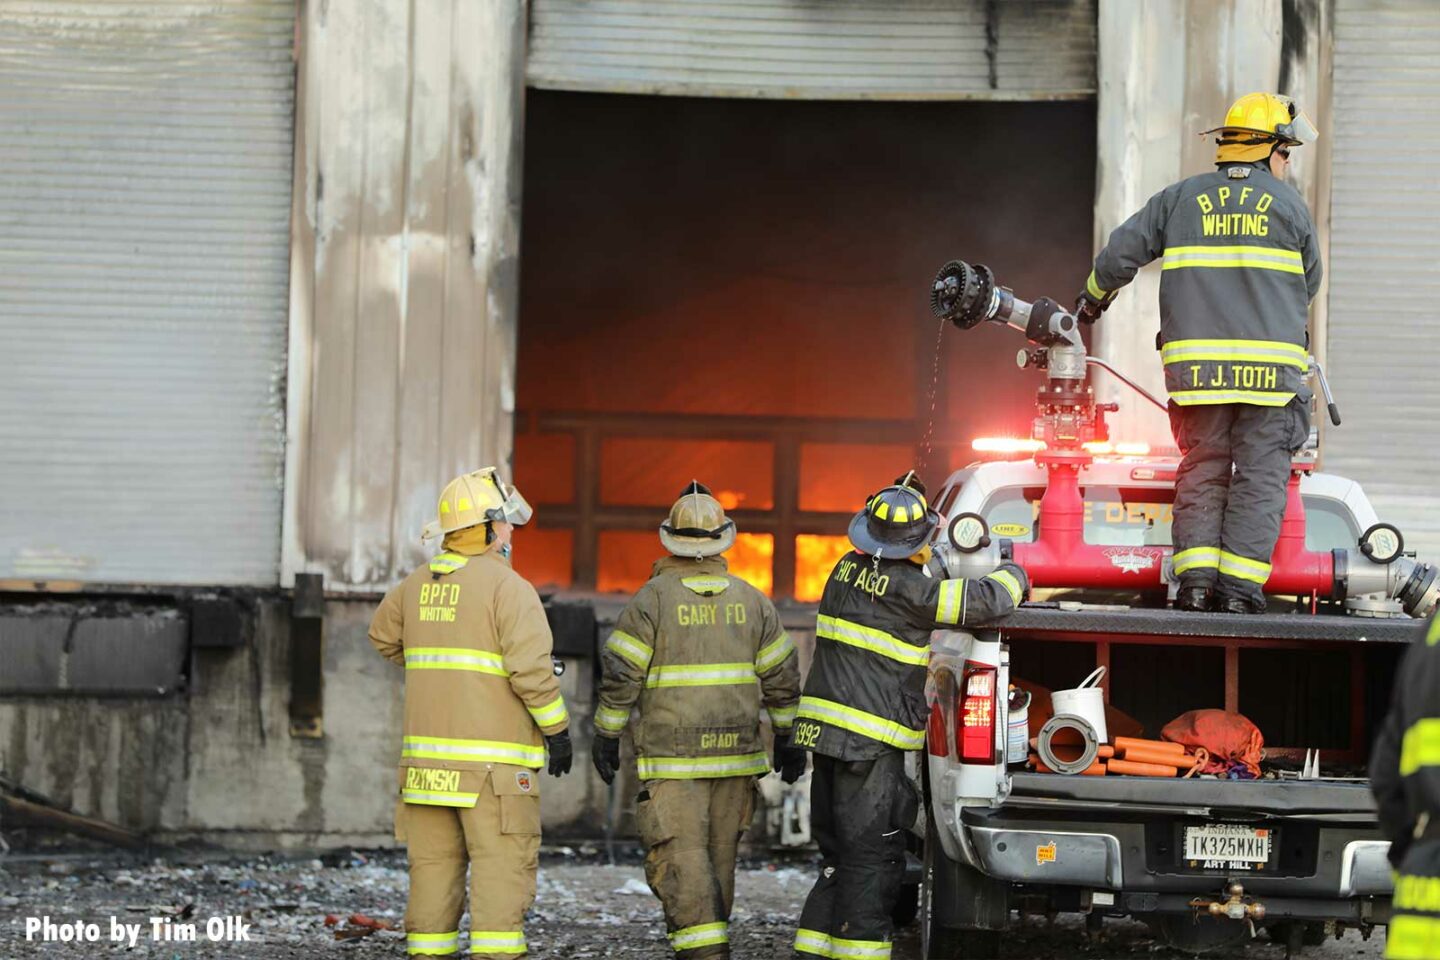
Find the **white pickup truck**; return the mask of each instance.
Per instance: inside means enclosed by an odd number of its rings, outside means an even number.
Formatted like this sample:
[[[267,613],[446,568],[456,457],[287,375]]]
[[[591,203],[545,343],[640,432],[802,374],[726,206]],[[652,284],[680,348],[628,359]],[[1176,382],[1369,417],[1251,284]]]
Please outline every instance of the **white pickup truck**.
[[[1167,609],[1163,598],[1044,590],[994,630],[937,633],[931,650],[932,705],[927,752],[920,765],[926,803],[920,912],[924,958],[994,957],[1015,910],[1084,912],[1097,927],[1105,916],[1130,916],[1151,922],[1177,947],[1199,951],[1248,937],[1261,927],[1295,951],[1343,925],[1368,932],[1389,918],[1390,870],[1364,771],[1371,741],[1386,710],[1396,665],[1417,624],[1391,606],[1276,597],[1264,616],[1183,613]],[[1268,775],[1260,780],[1071,776],[1026,772],[1024,755],[1007,755],[1007,689],[1017,677],[1052,690],[1073,687],[1097,666],[1106,666],[1106,702],[1143,724],[1148,737],[1186,710],[1216,706],[1246,714],[1265,734]],[[1129,547],[1168,545],[1175,460],[1151,456],[1097,458],[1081,476],[1086,543],[1113,546],[1121,564]],[[1027,460],[988,462],[953,473],[933,501],[946,521],[967,513],[984,519],[988,537],[1022,543],[1034,537],[1047,472]],[[1301,477],[1308,550],[1353,552],[1378,517],[1358,484],[1337,476],[1308,472]],[[1223,860],[1201,853],[1237,835]],[[1302,762],[1318,749],[1319,767]]]

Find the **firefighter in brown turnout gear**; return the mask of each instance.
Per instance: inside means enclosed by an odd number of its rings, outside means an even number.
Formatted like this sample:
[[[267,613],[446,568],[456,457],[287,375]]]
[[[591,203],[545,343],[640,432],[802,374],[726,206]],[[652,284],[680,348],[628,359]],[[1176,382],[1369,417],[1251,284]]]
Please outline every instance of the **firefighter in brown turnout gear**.
[[[811,796],[812,830],[822,853],[821,873],[803,908],[794,947],[799,955],[854,960],[885,960],[891,956],[891,919],[903,878],[906,831],[920,808],[918,793],[904,771],[904,753],[923,748],[928,711],[925,690],[931,631],[979,624],[1011,613],[1028,591],[1028,578],[1019,566],[1008,563],[981,579],[933,579],[924,568],[937,518],[912,474],[875,494],[852,521],[848,535],[856,550],[839,560],[824,588],[818,611],[815,655],[799,706],[793,742],[815,752]]]
[[[1309,435],[1307,307],[1320,287],[1322,269],[1314,224],[1300,194],[1284,180],[1291,148],[1316,138],[1314,126],[1289,98],[1263,93],[1244,96],[1231,107],[1219,132],[1215,172],[1196,175],[1165,188],[1113,233],[1098,256],[1077,307],[1080,319],[1093,321],[1142,266],[1162,256],[1160,349],[1170,401],[1170,422],[1183,458],[1177,473],[1173,523],[1174,569],[1181,583],[1176,605],[1183,609],[1262,613],[1271,557],[1280,530],[1292,457]]]
[[[1385,956],[1394,960],[1433,960],[1440,957],[1440,615],[1432,617],[1424,633],[1416,639],[1399,668],[1391,706],[1371,755],[1370,776],[1381,828],[1391,842],[1389,859],[1397,872]]]
[[[519,493],[488,468],[456,478],[441,492],[438,520],[427,526],[427,537],[444,533],[443,551],[387,594],[371,622],[370,639],[384,657],[405,667],[405,707],[395,834],[408,845],[410,888],[405,922],[408,954],[446,956],[459,951],[467,865],[471,867],[469,953],[476,958],[514,958],[527,952],[521,920],[534,899],[541,828],[539,768],[547,766],[554,777],[570,771],[568,716],[553,669],[551,632],[536,590],[509,566],[509,545],[514,526],[528,522],[532,510]]]
[[[682,958],[729,958],[728,922],[732,906],[737,846],[754,812],[755,778],[770,770],[757,723],[763,703],[775,734],[775,767],[790,784],[804,773],[806,752],[788,746],[799,690],[798,658],[771,602],[751,585],[729,573],[721,554],[735,542],[735,526],[707,488],[694,481],[678,498],[660,532],[661,543],[673,555],[657,560],[651,577],[623,611],[603,651],[603,675],[592,750],[596,770],[609,785],[619,764],[619,738],[628,725],[632,732],[641,787],[636,816],[646,852],[645,869],[650,887],[662,903],[671,947]]]

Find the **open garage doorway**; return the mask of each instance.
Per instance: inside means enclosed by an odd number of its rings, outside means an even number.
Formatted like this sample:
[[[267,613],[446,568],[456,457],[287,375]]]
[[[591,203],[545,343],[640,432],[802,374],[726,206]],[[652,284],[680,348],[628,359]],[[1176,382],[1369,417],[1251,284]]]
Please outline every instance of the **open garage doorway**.
[[[577,591],[634,591],[663,551],[654,533],[674,497],[692,477],[708,483],[735,516],[742,537],[728,555],[732,570],[781,601],[814,602],[845,542],[845,524],[867,495],[915,465],[933,491],[950,471],[971,461],[970,440],[979,435],[1027,435],[1037,380],[1014,369],[1019,337],[999,328],[940,332],[928,304],[930,280],[949,258],[986,263],[1021,296],[1069,299],[1088,273],[1092,247],[1095,117],[1093,102],[805,102],[607,95],[530,90],[526,105],[515,476],[536,509],[536,523],[516,538],[516,567],[538,585]],[[939,339],[933,434],[926,451]]]

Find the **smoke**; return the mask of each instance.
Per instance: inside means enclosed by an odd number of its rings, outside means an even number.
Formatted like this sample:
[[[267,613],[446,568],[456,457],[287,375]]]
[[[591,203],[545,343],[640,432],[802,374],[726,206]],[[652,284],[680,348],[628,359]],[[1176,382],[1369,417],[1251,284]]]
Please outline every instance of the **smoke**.
[[[1091,103],[888,103],[725,100],[577,94],[531,90],[527,100],[522,242],[518,391],[521,412],[658,412],[919,422],[891,440],[891,450],[913,448],[924,432],[936,329],[928,308],[929,283],[942,262],[956,257],[987,264],[1022,297],[1069,300],[1084,282],[1091,254],[1096,114]],[[1020,339],[996,328],[944,333],[937,442],[963,446],[974,434],[1027,433],[1037,379],[1013,368]],[[913,464],[883,457],[885,469],[866,456],[839,487],[872,490]],[[653,487],[670,491],[696,473],[669,457]],[[965,451],[933,454],[926,481],[937,490],[946,466],[970,459]],[[515,467],[523,489],[528,466],[521,438]]]

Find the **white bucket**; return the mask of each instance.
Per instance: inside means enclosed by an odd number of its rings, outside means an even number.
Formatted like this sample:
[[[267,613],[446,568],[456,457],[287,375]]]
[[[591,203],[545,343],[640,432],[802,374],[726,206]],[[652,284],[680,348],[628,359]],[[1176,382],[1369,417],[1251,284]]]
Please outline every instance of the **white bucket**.
[[[1027,691],[1017,689],[1011,692],[1007,726],[1007,742],[1006,757],[1009,764],[1024,765],[1028,756],[1029,734],[1028,709],[1031,698]]]
[[[1054,715],[1068,714],[1083,718],[1094,728],[1098,741],[1102,743],[1108,742],[1103,696],[1099,683],[1105,672],[1104,666],[1095,669],[1077,688],[1053,691],[1052,696]]]

